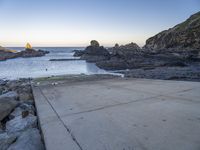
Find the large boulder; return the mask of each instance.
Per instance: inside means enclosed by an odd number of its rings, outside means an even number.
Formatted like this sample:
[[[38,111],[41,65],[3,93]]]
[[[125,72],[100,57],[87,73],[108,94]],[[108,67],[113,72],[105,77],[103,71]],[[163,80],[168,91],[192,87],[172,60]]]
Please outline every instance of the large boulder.
[[[29,129],[23,132],[19,137],[16,142],[11,145],[8,149],[9,150],[43,150],[45,149],[43,143],[42,144],[42,139],[38,129],[32,128],[34,129]]]
[[[93,39],[90,43],[91,46],[94,47],[99,47],[100,45],[98,41],[94,40]]]
[[[16,138],[16,136],[14,135],[10,135],[5,132],[5,133],[0,134],[0,150],[7,150],[10,145],[15,142]]]
[[[16,117],[13,119],[7,122],[6,123],[6,131],[9,133],[14,133],[18,134],[17,133],[25,130],[29,128],[36,128],[37,126],[37,117],[33,115],[29,114],[27,117],[23,118],[23,116],[20,116]]]
[[[0,95],[0,99],[4,99],[17,100],[19,96],[15,91],[10,91],[4,94]]]
[[[19,96],[19,100],[23,102],[28,101],[32,101],[33,98],[32,91],[30,84],[28,81],[9,81],[6,86],[8,87],[8,90],[16,91],[17,92]]]
[[[163,31],[152,37],[147,40],[145,45],[144,48],[149,49],[155,50],[172,48],[181,49],[199,49],[200,51],[200,12],[197,13],[193,15],[188,19],[184,22],[179,24],[174,27],[167,30]]]
[[[23,114],[27,113],[30,114],[34,115],[35,113],[35,108],[31,105],[24,103],[22,103],[22,104],[15,108],[14,110],[9,116],[10,119],[17,118],[15,117],[22,116],[23,118]]]
[[[108,60],[110,59],[110,55],[108,51],[103,46],[99,46],[99,43],[97,41],[93,40],[92,42],[91,40],[91,45],[87,47],[86,48],[83,55],[82,54],[81,59],[83,59],[89,62],[96,62],[101,61]]]
[[[0,121],[1,121],[10,114],[13,109],[18,105],[18,104],[17,100],[16,102],[17,94],[13,92],[9,92],[0,96]]]

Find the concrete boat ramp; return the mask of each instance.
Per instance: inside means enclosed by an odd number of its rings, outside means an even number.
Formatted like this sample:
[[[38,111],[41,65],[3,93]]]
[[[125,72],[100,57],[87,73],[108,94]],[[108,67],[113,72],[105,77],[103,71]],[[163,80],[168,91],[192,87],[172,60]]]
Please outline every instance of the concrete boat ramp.
[[[33,90],[39,121],[47,150],[200,150],[200,82],[170,81],[141,79],[105,78],[97,79],[90,77],[83,79],[77,77],[75,80],[67,79],[43,80],[38,80],[33,82]]]

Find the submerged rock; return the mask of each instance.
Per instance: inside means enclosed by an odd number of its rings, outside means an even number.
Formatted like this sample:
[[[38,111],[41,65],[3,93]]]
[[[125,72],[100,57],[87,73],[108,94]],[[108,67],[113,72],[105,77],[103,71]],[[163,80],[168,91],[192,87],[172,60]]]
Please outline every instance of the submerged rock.
[[[16,140],[16,136],[14,135],[10,135],[6,133],[2,133],[1,135],[0,133],[0,150],[7,150],[10,145]]]
[[[9,150],[43,150],[45,149],[43,144],[41,138],[39,131],[40,130],[33,128],[35,129],[29,129],[23,132],[19,137],[16,142],[11,145],[8,149]]]

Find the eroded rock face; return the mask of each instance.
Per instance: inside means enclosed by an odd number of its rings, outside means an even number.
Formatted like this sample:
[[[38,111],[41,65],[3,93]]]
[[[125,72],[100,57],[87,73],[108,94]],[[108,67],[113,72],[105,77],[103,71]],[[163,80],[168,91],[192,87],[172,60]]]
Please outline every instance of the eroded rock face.
[[[171,48],[182,49],[200,49],[200,12],[197,13],[193,15],[188,19],[184,22],[175,26],[175,27],[169,29],[158,34],[153,37],[149,38],[146,42],[146,44],[144,47],[144,48],[156,50],[161,49]]]
[[[8,150],[43,150],[45,149],[43,144],[41,140],[41,136],[40,135],[39,130],[34,128],[35,129],[29,129],[23,132],[19,137],[15,143],[9,146]]]

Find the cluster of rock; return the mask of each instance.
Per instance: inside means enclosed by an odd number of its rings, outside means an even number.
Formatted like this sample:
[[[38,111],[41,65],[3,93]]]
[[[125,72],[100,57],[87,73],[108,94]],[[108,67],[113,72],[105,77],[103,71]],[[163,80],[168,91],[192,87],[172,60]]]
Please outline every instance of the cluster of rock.
[[[32,92],[29,80],[27,79],[20,79],[22,80],[12,81],[6,81],[0,80],[0,150],[17,150],[21,149],[32,150],[44,150],[44,146],[42,140],[37,124],[37,118],[35,110]]]
[[[186,66],[196,61],[200,62],[200,12],[193,15],[187,20],[181,24],[178,25],[171,29],[162,32],[146,41],[146,45],[141,49],[137,44],[133,43],[128,44],[120,46],[117,44],[112,48],[106,49],[99,45],[98,41],[92,41],[90,46],[89,46],[83,51],[77,51],[74,56],[78,56],[83,59],[89,62],[94,62],[99,67],[103,69],[109,70],[113,70],[136,69],[141,68],[148,69],[146,68],[167,67],[177,67],[175,66],[182,67]]]
[[[23,51],[18,52],[11,50],[1,47],[0,48],[0,61],[6,60],[9,59],[21,57],[25,58],[30,57],[40,57],[45,55],[50,52],[47,51],[39,50],[32,49],[31,47],[31,49],[27,48]]]

